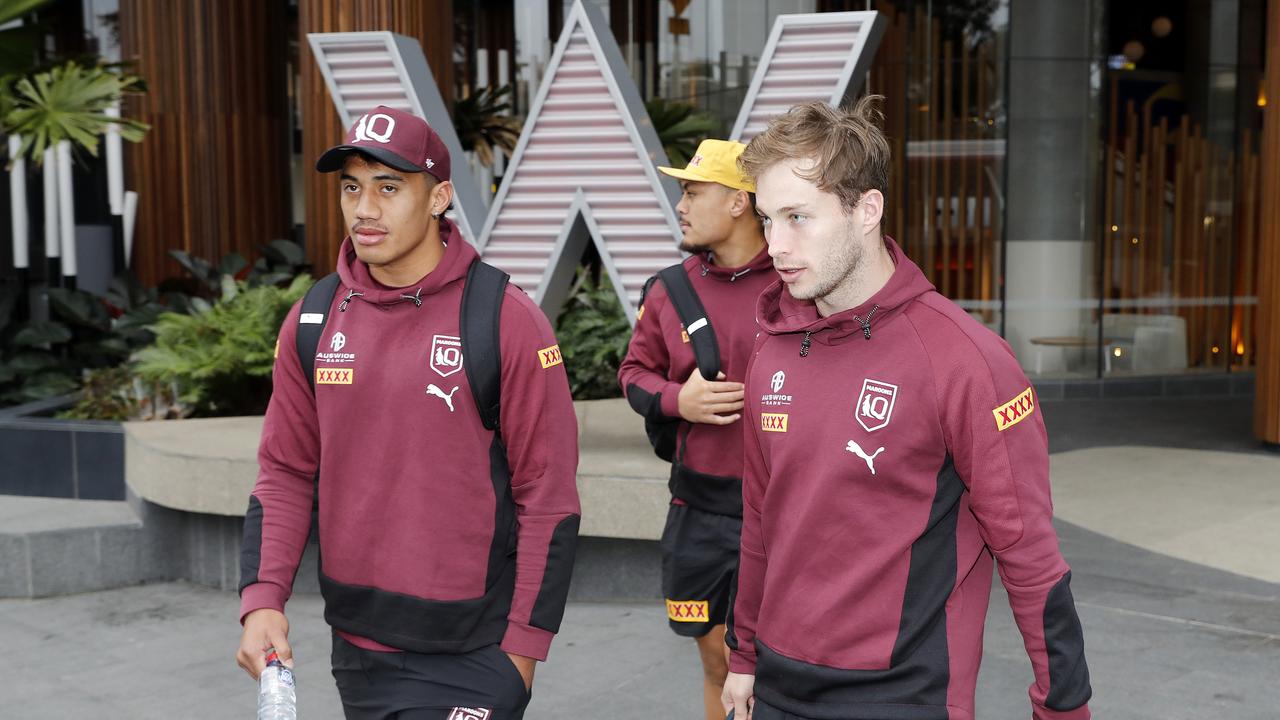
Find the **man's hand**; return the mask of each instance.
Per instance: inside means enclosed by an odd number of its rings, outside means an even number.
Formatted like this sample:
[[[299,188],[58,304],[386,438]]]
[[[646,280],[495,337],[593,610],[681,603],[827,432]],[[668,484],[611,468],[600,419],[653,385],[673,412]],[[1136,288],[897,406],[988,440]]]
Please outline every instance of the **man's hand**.
[[[288,667],[293,668],[292,652],[288,640],[289,624],[284,614],[274,609],[263,608],[250,612],[244,619],[242,636],[237,656],[237,663],[256,681],[266,666],[266,656],[269,649],[274,648],[281,662]]]
[[[752,711],[754,703],[753,692],[755,676],[751,674],[743,674],[728,672],[725,682],[721,700],[725,713],[734,712],[734,720],[751,720]]]
[[[532,684],[537,661],[536,659],[520,655],[510,653],[506,653],[519,672],[524,682],[527,691],[531,691]]]
[[[740,419],[740,412],[744,405],[744,384],[736,382],[724,382],[724,372],[719,373],[716,381],[706,381],[696,367],[682,386],[678,396],[678,405],[680,416],[688,422],[721,425],[728,425]]]

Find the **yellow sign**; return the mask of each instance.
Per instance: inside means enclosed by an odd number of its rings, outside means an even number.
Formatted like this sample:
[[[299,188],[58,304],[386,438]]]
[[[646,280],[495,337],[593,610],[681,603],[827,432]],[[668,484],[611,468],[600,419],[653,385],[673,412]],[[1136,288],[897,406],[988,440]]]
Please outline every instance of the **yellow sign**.
[[[669,620],[680,622],[709,622],[708,601],[675,601],[667,599],[666,602]]]
[[[349,385],[353,383],[354,368],[334,368],[332,369],[320,368],[315,369],[315,381],[317,385],[322,384]]]
[[[1003,431],[1020,422],[1034,412],[1035,406],[1032,388],[1029,388],[1015,399],[997,408],[993,412],[998,430]]]
[[[539,359],[542,369],[547,369],[556,365],[562,364],[562,356],[558,345],[554,345],[547,348],[542,349],[538,351]]]
[[[786,433],[788,430],[788,414],[766,413],[761,413],[761,426],[763,431],[768,432],[777,432]]]

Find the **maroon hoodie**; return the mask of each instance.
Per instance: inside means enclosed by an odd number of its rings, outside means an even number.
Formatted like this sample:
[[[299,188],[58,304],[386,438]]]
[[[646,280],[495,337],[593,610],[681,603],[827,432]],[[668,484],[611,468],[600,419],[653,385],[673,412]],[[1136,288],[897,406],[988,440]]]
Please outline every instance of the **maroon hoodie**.
[[[892,240],[885,240],[897,268],[885,287],[859,307],[823,319],[812,302],[795,301],[780,283],[768,288],[758,303],[761,334],[747,378],[743,530],[737,595],[728,632],[732,671],[755,674],[755,693],[762,701],[796,714],[817,717],[971,720],[994,557],[1034,671],[1030,694],[1035,719],[1088,718],[1089,682],[1080,627],[1052,520],[1046,430],[1031,386],[1006,343],[938,293]]]
[[[634,333],[619,372],[619,381],[632,408],[649,419],[679,419],[678,396],[682,385],[697,367],[693,347],[661,280],[653,282],[638,315]],[[720,351],[721,369],[727,381],[742,382],[758,330],[753,309],[758,295],[777,279],[768,252],[764,250],[740,269],[715,266],[705,255],[690,256],[683,264],[714,331]],[[740,421],[727,425],[680,422],[669,485],[674,498],[700,509],[726,515],[741,516],[742,428]]]
[[[241,617],[257,608],[284,609],[309,531],[314,478],[318,471],[320,572],[326,619],[341,635],[369,649],[456,653],[499,642],[509,652],[544,660],[563,613],[574,556],[580,508],[576,489],[577,429],[567,378],[548,319],[517,286],[507,286],[500,320],[501,392],[500,437],[483,426],[467,380],[459,339],[459,311],[466,271],[478,254],[445,222],[446,251],[438,267],[412,287],[393,289],[377,284],[347,238],[339,254],[340,283],[317,351],[314,393],[299,364],[295,341],[301,306],[294,306],[282,326],[272,394],[259,450],[260,473],[249,503],[242,556]]]

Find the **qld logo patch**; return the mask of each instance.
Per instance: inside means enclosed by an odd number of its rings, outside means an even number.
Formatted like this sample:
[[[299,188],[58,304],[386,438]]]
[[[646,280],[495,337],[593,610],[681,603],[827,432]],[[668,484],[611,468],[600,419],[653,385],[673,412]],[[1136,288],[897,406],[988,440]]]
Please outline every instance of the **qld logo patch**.
[[[353,384],[353,379],[354,369],[350,368],[316,368],[315,373],[315,383],[318,385],[324,384],[339,385],[349,385]]]
[[[430,352],[430,368],[442,377],[447,377],[460,371],[463,367],[462,345],[459,337],[454,336],[434,335]]]
[[[669,619],[678,622],[709,622],[708,601],[674,601],[667,599],[666,603]]]
[[[997,408],[993,412],[998,431],[1003,431],[1020,422],[1034,412],[1035,406],[1032,388],[1028,388],[1015,399]]]
[[[761,422],[762,430],[766,432],[771,432],[786,433],[788,430],[788,414],[768,413],[761,413]]]
[[[492,710],[484,708],[462,707],[455,707],[445,720],[489,720]]]
[[[888,426],[895,405],[898,386],[880,381],[865,378],[855,409],[855,417],[859,424],[869,433]]]
[[[548,369],[554,366],[562,364],[563,360],[558,344],[538,351],[538,356],[542,369]]]

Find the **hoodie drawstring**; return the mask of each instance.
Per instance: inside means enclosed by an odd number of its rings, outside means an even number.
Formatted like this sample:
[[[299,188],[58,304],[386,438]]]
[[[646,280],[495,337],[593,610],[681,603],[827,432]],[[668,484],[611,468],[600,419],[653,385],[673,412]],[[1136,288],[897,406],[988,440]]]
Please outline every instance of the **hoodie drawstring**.
[[[853,319],[860,323],[864,338],[868,340],[871,339],[871,319],[880,307],[874,304],[865,319],[855,315]],[[802,358],[808,356],[811,348],[811,337],[814,331],[806,331],[802,340],[799,354]]]
[[[737,279],[751,272],[752,268],[749,267],[733,273],[729,278],[729,282],[733,282]],[[700,266],[700,277],[706,277],[709,272],[709,267],[703,262]]]
[[[864,336],[867,340],[871,339],[871,321],[872,317],[878,309],[879,305],[874,305],[868,313],[865,319],[863,319],[855,315],[853,319],[859,322],[861,325]]]
[[[338,308],[340,312],[345,312],[350,302],[354,298],[363,296],[363,294],[354,290],[349,290],[348,294],[345,297],[340,304]]]
[[[398,297],[402,299],[414,302],[416,307],[422,307],[421,292],[421,287],[419,287],[414,295],[402,294]]]

